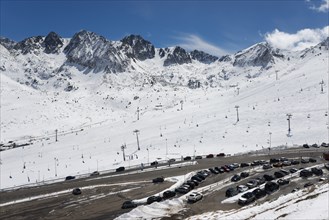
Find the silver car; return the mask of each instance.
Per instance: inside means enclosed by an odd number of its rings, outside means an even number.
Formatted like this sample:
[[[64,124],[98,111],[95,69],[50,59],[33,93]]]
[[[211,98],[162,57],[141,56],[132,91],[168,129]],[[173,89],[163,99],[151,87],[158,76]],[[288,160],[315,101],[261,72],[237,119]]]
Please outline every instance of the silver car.
[[[203,195],[197,192],[193,192],[187,196],[189,197],[187,198],[189,202],[193,202],[193,203],[198,201],[202,199],[203,197]]]

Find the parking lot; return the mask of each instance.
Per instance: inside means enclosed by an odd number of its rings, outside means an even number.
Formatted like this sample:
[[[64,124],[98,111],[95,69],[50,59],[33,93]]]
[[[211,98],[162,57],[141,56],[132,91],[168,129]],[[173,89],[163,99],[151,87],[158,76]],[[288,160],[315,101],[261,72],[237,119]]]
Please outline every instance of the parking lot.
[[[193,171],[197,171],[232,164],[250,163],[263,160],[268,161],[272,158],[279,158],[284,157],[291,161],[292,159],[300,161],[299,164],[280,167],[274,167],[263,170],[262,165],[239,167],[229,172],[225,172],[218,174],[214,174],[209,171],[210,175],[193,189],[203,194],[202,200],[194,203],[186,203],[187,209],[182,213],[178,213],[170,218],[181,218],[203,213],[208,211],[236,209],[242,207],[237,202],[229,203],[222,202],[227,198],[225,194],[228,188],[246,184],[249,181],[258,177],[262,177],[266,174],[271,175],[283,168],[290,173],[283,178],[290,180],[289,184],[280,186],[279,190],[253,202],[260,203],[278,198],[281,195],[289,193],[294,189],[298,187],[301,191],[306,183],[320,184],[324,182],[328,182],[328,171],[324,168],[322,177],[326,178],[323,182],[319,182],[320,176],[313,175],[308,178],[303,178],[299,177],[299,171],[292,175],[289,170],[292,168],[298,169],[313,166],[318,166],[322,167],[326,161],[321,158],[322,152],[311,149],[302,149],[300,150],[284,150],[271,155],[244,155],[228,157],[223,157],[205,158],[198,160],[196,165],[192,165],[172,168],[168,169],[158,169],[154,168],[152,171],[119,176],[117,175],[102,175],[95,177],[65,181],[59,183],[26,189],[21,189],[13,191],[0,193],[1,204],[11,202],[13,204],[0,207],[0,219],[35,219],[39,218],[46,219],[79,219],[83,218],[88,219],[112,219],[122,214],[130,211],[132,209],[120,209],[124,201],[131,200],[139,200],[156,194],[167,189],[175,183],[166,181],[156,184],[152,183],[152,179],[162,176],[166,178],[185,174]],[[231,182],[232,175],[239,174],[246,171],[250,175],[236,182]],[[78,187],[82,189],[82,194],[76,196],[72,195],[72,189]],[[316,162],[301,163],[301,159],[309,158],[310,157],[316,159]],[[31,198],[33,200],[19,203],[14,203],[13,201],[24,198]],[[53,196],[44,196],[37,199],[36,196],[49,194],[53,193]],[[177,193],[176,197],[180,197],[185,195]]]

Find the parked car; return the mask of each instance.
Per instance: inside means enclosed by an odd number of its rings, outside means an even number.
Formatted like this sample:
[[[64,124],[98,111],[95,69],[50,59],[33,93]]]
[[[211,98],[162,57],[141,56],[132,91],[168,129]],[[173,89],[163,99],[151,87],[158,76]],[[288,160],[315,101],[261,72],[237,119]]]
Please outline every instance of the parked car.
[[[283,164],[281,165],[286,166],[290,166],[292,163],[289,161],[285,161],[281,163]]]
[[[65,181],[71,180],[75,179],[75,176],[67,176],[65,179]]]
[[[202,199],[203,197],[203,195],[197,192],[193,192],[187,196],[189,197],[187,198],[189,202],[193,202],[193,203],[198,201]]]
[[[193,179],[189,180],[194,183],[195,186],[198,186],[199,184],[199,182],[195,180],[191,180]]]
[[[278,190],[279,188],[279,184],[276,183],[272,181],[270,181],[266,183],[265,186],[265,191],[269,194],[273,192]]]
[[[125,170],[125,167],[122,166],[122,167],[117,168],[116,171],[117,172],[121,172]]]
[[[153,163],[152,161],[150,165],[153,166],[157,166],[158,165],[158,161],[153,161]]]
[[[312,163],[316,163],[317,161],[317,160],[313,158],[309,158],[309,161]]]
[[[228,172],[232,171],[228,168],[229,167],[225,165],[220,167],[226,172]]]
[[[72,194],[75,195],[80,195],[82,193],[80,189],[81,188],[75,188],[74,190],[73,188]]]
[[[232,182],[236,182],[241,180],[241,179],[240,175],[236,174],[231,178],[231,179]]]
[[[297,160],[291,160],[291,164],[293,165],[297,165],[301,163]]]
[[[254,195],[256,199],[262,198],[262,197],[266,196],[266,192],[265,189],[256,188],[256,189],[251,192],[254,194]]]
[[[205,157],[208,158],[213,158],[215,156],[213,154],[209,154]]]
[[[280,185],[284,185],[289,184],[290,181],[285,179],[281,179],[277,180],[277,183]]]
[[[286,175],[282,172],[278,171],[274,173],[275,178],[281,178],[285,176]]]
[[[303,144],[304,149],[305,148],[309,148],[309,145],[307,144]]]
[[[315,148],[319,148],[320,146],[319,145],[315,143],[314,145],[313,143],[311,147]]]
[[[214,174],[219,174],[219,172],[213,168],[209,168],[209,171]]]
[[[307,178],[313,175],[313,174],[310,170],[304,169],[300,171],[300,177],[302,177]]]
[[[276,158],[271,158],[270,161],[270,163],[275,163],[280,162],[280,160]]]
[[[237,163],[232,163],[231,165],[234,169],[239,168],[239,164]]]
[[[154,183],[160,183],[164,182],[164,178],[162,177],[158,177],[154,179],[151,181]]]
[[[302,158],[301,161],[301,163],[306,164],[304,163],[309,163],[309,158]]]
[[[219,157],[224,157],[225,155],[225,153],[220,153],[215,156]]]
[[[252,166],[256,166],[260,165],[261,162],[258,160],[256,160],[252,162],[251,165]]]
[[[171,190],[168,190],[163,193],[163,198],[165,199],[170,198],[176,196],[176,192]]]
[[[214,167],[214,169],[218,171],[220,173],[224,173],[225,172],[224,169],[218,167]]]
[[[205,169],[206,170],[202,170],[198,172],[200,174],[206,177],[210,176],[211,172],[210,174],[210,171],[209,171]]]
[[[272,165],[268,164],[264,164],[262,168],[265,170],[268,169],[272,168]]]
[[[101,174],[97,171],[94,171],[94,172],[89,175],[92,176],[97,176]]]
[[[280,172],[284,173],[284,175],[286,175],[290,174],[290,172],[284,169],[280,169]]]
[[[321,169],[314,167],[312,168],[311,169],[312,173],[316,175],[317,176],[322,176],[323,174],[323,173],[322,169]]]
[[[323,142],[321,145],[321,147],[329,147],[329,143],[327,143]]]
[[[283,166],[282,162],[276,162],[278,163],[274,163],[273,166],[274,167],[282,167]]]
[[[121,208],[124,209],[133,208],[137,207],[137,203],[136,205],[133,201],[128,200],[130,201],[126,201],[123,203]]]
[[[240,192],[236,189],[238,188],[228,188],[226,191],[225,195],[227,196],[225,197],[231,197],[236,195]]]
[[[295,168],[291,168],[289,171],[291,172],[289,173],[294,173],[298,171],[299,170]]]
[[[245,185],[239,185],[238,187],[237,185],[237,190],[240,192],[244,192],[248,190],[249,188]]]
[[[185,158],[184,156],[184,161],[192,160],[191,159],[191,157],[190,156],[186,156]]]
[[[258,181],[254,179],[252,179],[248,181],[246,185],[247,185],[249,189],[257,187],[258,183]]]
[[[272,175],[266,174],[263,175],[263,176],[266,181],[271,181],[275,179]]]
[[[181,187],[176,188],[175,191],[176,192],[183,194],[185,194],[189,192],[191,190],[189,188],[181,186]]]
[[[204,180],[197,175],[195,175],[191,177],[191,180],[195,180],[196,181],[201,182]]]
[[[281,157],[280,160],[282,162],[287,161],[289,160],[285,157]]]
[[[205,178],[207,177],[200,173],[197,173],[196,176],[203,180],[207,179]]]
[[[241,178],[245,178],[249,176],[249,173],[247,172],[243,172],[240,174]]]
[[[265,178],[263,177],[257,177],[256,180],[258,181],[258,185],[260,185],[266,182]]]
[[[152,196],[147,199],[147,204],[150,204],[154,202],[159,202],[163,199],[159,196]]]
[[[246,205],[251,203],[255,201],[255,199],[256,199],[254,194],[252,192],[248,192],[244,194],[239,198],[238,203],[240,205]]]
[[[241,168],[250,166],[250,164],[248,163],[241,163],[240,166]]]
[[[201,159],[202,159],[202,156],[196,156],[195,158],[196,160]]]
[[[191,188],[189,189],[194,189],[195,188],[195,184],[191,181],[187,181],[186,184],[187,185]]]

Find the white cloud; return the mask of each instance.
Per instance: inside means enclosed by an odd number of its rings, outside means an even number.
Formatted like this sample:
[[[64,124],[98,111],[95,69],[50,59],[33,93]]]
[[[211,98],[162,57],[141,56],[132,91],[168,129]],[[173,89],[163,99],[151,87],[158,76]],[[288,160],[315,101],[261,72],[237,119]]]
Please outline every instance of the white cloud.
[[[192,34],[183,34],[180,36],[174,38],[178,40],[178,43],[175,44],[181,46],[181,47],[190,51],[195,50],[200,50],[210,54],[213,55],[220,56],[218,57],[225,55],[230,54],[230,52],[224,49],[214,45],[206,41],[200,37],[196,35]]]
[[[265,36],[265,40],[274,47],[281,49],[294,50],[294,51],[301,50],[311,46],[314,46],[319,43],[325,39],[329,36],[329,26],[327,26],[321,29],[303,29],[293,34],[282,32],[277,29],[270,33],[266,33]]]
[[[329,0],[322,0],[321,4],[317,6],[314,5],[313,4],[310,8],[319,12],[328,12],[329,10]],[[310,2],[310,0],[307,0],[307,2]]]

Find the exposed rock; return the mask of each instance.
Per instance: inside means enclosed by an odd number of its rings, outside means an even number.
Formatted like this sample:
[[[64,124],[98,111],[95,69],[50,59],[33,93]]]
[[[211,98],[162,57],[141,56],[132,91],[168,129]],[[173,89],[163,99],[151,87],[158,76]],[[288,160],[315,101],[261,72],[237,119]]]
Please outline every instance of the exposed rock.
[[[246,66],[257,66],[266,67],[270,62],[274,62],[274,59],[272,55],[272,50],[268,43],[259,43],[235,55],[235,60],[233,64],[235,66],[243,67]]]
[[[57,53],[59,49],[63,46],[63,41],[61,37],[54,32],[50,32],[46,37],[44,41],[45,52],[48,53]]]
[[[194,50],[190,53],[192,58],[192,59],[197,60],[202,63],[209,64],[214,62],[219,59],[218,58],[218,57],[208,54],[202,51]]]
[[[179,47],[175,47],[173,51],[167,55],[167,57],[165,61],[164,62],[164,66],[167,66],[175,64],[182,64],[191,63],[191,57],[189,55],[183,48]],[[164,49],[167,50],[168,50],[168,48]]]
[[[10,51],[10,50],[14,48],[14,46],[18,43],[8,38],[2,37],[0,37],[0,44],[6,48],[6,49]]]
[[[147,59],[151,59],[154,58],[155,54],[155,50],[153,45],[148,41],[144,40],[140,35],[129,35],[121,40],[122,44],[122,49],[125,50],[126,55],[131,58],[135,58],[142,61]]]
[[[116,73],[117,72],[123,72],[127,66],[128,62],[124,55],[112,45],[110,41],[106,40],[103,36],[100,36],[92,32],[82,30],[74,35],[70,42],[64,49],[69,63],[74,64],[78,64],[84,67],[91,69],[96,72],[103,71]]]
[[[40,50],[38,49],[42,48],[43,38],[42,36],[35,36],[37,37],[33,37],[27,38],[20,42],[14,45],[16,46],[12,47],[16,50],[20,50],[24,55],[28,53],[34,52],[36,50]]]

